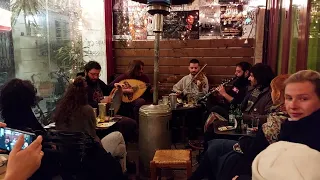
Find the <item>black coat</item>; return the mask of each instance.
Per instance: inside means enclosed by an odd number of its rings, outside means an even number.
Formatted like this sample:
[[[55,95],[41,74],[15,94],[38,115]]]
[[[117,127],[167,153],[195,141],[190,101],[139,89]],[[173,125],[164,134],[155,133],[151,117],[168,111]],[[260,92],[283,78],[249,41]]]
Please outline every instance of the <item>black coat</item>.
[[[96,82],[92,82],[88,77],[86,77],[86,81],[88,86],[87,88],[88,98],[88,102],[93,108],[97,108],[99,103],[102,98],[103,100],[103,96],[106,96],[110,95],[111,91],[112,91],[113,87],[109,85],[107,85],[102,81],[99,78]]]
[[[4,121],[7,125],[7,127],[24,131],[31,131],[29,130],[36,131],[44,131],[43,127],[42,126],[37,119],[34,114],[31,108],[32,107],[24,107],[26,108],[14,109],[15,111],[11,113],[10,117],[5,118]]]
[[[310,115],[297,121],[290,121],[288,120],[284,122],[281,128],[279,140],[284,141],[286,141],[296,143],[304,144],[308,146],[313,149],[320,151],[320,142],[318,138],[319,137],[320,117],[320,109],[319,109]]]
[[[320,123],[319,119],[320,115],[320,109],[310,115],[297,121],[291,121],[287,120],[283,123],[282,123],[279,137],[279,141],[286,141],[296,143],[304,144],[308,146],[313,149],[320,151],[320,141],[316,138],[319,137],[319,131]],[[242,176],[239,177],[238,180],[251,180],[250,176],[246,173],[240,173],[242,174],[246,174],[248,175]],[[238,159],[241,155],[237,157]]]

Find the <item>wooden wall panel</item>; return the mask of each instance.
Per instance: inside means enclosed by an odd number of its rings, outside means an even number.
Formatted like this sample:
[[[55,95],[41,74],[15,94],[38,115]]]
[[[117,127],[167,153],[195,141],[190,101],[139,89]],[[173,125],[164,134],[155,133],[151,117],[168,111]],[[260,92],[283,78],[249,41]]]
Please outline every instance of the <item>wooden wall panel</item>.
[[[160,89],[164,89],[171,88],[173,84],[180,80],[181,78],[189,73],[188,68],[190,59],[195,58],[199,60],[201,65],[208,64],[204,71],[208,78],[210,86],[220,84],[222,79],[229,78],[234,76],[235,66],[238,62],[245,61],[252,63],[254,62],[254,39],[248,39],[248,44],[244,43],[245,39],[211,39],[209,40],[190,40],[186,41],[172,40],[162,40],[160,43],[160,62],[159,60],[160,68]],[[153,41],[135,41],[129,42],[129,45],[122,41],[114,41],[114,56],[116,65],[115,69],[116,75],[123,74],[126,70],[127,66],[131,60],[142,60],[145,64],[144,71],[152,82],[153,80],[153,58],[154,54],[153,47]]]
[[[230,57],[230,55],[237,57],[241,56],[244,57],[251,57],[253,54],[253,48],[238,48],[212,49],[206,48],[208,49],[194,48],[187,48],[183,49],[160,49],[160,56],[163,57],[178,57],[176,58],[185,57]],[[154,55],[154,50],[152,49],[115,49],[115,54],[119,57],[153,57]]]
[[[248,39],[248,44],[244,44],[245,39],[209,39],[207,40],[189,40],[185,41],[173,40],[161,40],[160,43],[160,47],[161,49],[184,48],[222,48],[241,47],[249,47],[253,45],[254,41],[253,39]],[[144,49],[153,48],[155,42],[151,41],[132,41],[128,43],[124,41],[114,41],[114,48],[117,49]]]

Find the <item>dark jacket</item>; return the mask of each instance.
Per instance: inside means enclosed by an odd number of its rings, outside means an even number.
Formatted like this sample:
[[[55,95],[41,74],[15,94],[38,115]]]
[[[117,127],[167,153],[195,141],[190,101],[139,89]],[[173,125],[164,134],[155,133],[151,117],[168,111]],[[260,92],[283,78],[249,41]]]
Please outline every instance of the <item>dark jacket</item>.
[[[251,174],[251,165],[255,157],[272,143],[278,141],[280,132],[281,124],[287,119],[288,115],[280,110],[280,105],[275,111],[278,111],[268,115],[267,122],[262,125],[259,129],[255,137],[244,136],[240,138],[238,144],[238,148],[235,148],[235,151],[230,153],[223,164],[223,166],[220,177],[222,179],[231,179],[236,175],[241,175],[246,174],[250,176]]]
[[[111,92],[113,88],[114,87],[110,85],[106,85],[104,82],[99,79],[95,82],[94,82],[89,79],[89,77],[86,77],[86,81],[88,85],[87,92],[88,90],[88,102],[93,108],[97,108],[98,107],[98,103],[105,97],[102,96],[106,96],[110,95]]]
[[[319,135],[318,130],[319,132],[320,120],[319,122],[320,114],[320,109],[308,116],[297,121],[291,121],[287,120],[283,123],[282,123],[279,137],[278,141],[285,141],[304,144],[308,146],[313,149],[320,151],[320,142],[316,139]],[[239,180],[251,180],[251,177],[247,175],[243,176],[240,176]]]
[[[231,89],[227,92],[231,97],[232,95],[233,99],[230,103],[236,105],[241,103],[246,96],[246,95],[248,91],[248,87],[250,83],[250,81],[246,78],[240,78],[236,80],[236,81],[233,85],[232,89]]]
[[[273,103],[272,102],[271,93],[271,89],[270,87],[266,87],[261,90],[261,92],[251,108],[246,112],[244,111],[246,108],[248,104],[248,98],[249,100],[251,96],[254,89],[253,87],[249,87],[246,97],[244,99],[241,104],[243,115],[243,119],[245,123],[252,123],[250,122],[253,116],[254,110],[255,108],[258,115],[259,113],[260,123],[261,124],[262,124],[266,122],[267,118],[267,114],[269,113],[269,109],[270,109]]]
[[[14,110],[11,114],[11,116],[5,119],[4,120],[4,121],[7,125],[7,127],[24,131],[31,131],[29,130],[36,131],[44,131],[44,129],[35,116],[31,108],[32,107],[27,107],[23,108],[23,107],[19,109],[14,109]]]
[[[313,149],[320,151],[320,142],[318,138],[319,137],[320,117],[320,109],[319,109],[310,115],[297,121],[290,121],[288,120],[284,122],[281,128],[279,140],[283,141],[287,141],[289,142],[305,144],[306,145]]]
[[[85,133],[77,132],[60,131],[52,130],[43,135],[43,150],[45,154],[40,167],[32,176],[29,180],[51,180],[53,177],[60,176],[64,179],[91,180],[99,180],[103,179],[110,180],[122,180],[126,178],[123,175],[120,163],[98,143],[92,137]]]

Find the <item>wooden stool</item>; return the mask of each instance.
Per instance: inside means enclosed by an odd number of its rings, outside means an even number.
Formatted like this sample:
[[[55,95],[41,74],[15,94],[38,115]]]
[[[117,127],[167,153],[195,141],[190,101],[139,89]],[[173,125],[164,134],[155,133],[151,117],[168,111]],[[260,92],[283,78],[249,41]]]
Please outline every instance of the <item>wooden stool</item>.
[[[192,160],[191,156],[192,156],[191,150],[177,150],[172,149],[168,150],[158,150],[156,151],[153,159],[150,163],[151,180],[157,180],[157,168],[181,169],[186,169],[188,178],[191,176],[192,172],[192,165],[191,160]]]

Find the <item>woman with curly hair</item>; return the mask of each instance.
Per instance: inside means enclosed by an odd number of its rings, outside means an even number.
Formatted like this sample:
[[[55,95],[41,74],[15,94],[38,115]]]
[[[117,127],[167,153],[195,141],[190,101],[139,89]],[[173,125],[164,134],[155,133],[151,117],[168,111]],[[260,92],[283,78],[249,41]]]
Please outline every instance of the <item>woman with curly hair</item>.
[[[93,109],[88,103],[87,88],[87,83],[83,77],[77,77],[73,83],[69,85],[67,90],[62,98],[57,105],[56,110],[54,114],[53,119],[55,121],[56,129],[65,131],[74,132],[82,132],[86,133],[94,138],[97,142],[101,143],[103,147],[106,151],[111,153],[112,156],[120,158],[120,163],[122,167],[123,172],[127,171],[126,170],[126,148],[124,138],[120,132],[113,132],[109,134],[100,140],[96,133],[96,120]]]
[[[30,81],[26,80],[17,79],[13,79],[2,86],[0,96],[0,110],[1,116],[4,120],[8,127],[21,130],[26,130],[30,129],[34,131],[38,130],[42,131],[44,130],[42,126],[38,121],[33,112],[31,108],[36,105],[36,95],[37,91]]]

